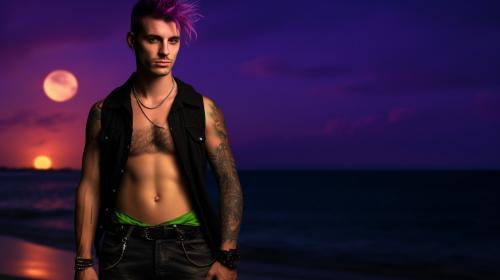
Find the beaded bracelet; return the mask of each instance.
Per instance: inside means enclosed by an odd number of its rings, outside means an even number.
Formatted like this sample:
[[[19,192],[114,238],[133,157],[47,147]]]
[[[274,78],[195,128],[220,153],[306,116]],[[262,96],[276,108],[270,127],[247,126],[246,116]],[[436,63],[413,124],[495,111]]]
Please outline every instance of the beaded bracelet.
[[[86,258],[78,257],[78,255],[75,259],[75,270],[80,271],[81,271],[89,267],[93,266],[93,259],[91,258]]]

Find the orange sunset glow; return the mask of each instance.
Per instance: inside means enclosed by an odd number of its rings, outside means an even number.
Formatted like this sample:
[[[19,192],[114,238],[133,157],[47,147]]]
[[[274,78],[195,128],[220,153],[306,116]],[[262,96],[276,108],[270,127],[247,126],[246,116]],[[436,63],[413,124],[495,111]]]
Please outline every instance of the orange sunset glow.
[[[34,159],[33,164],[34,168],[37,169],[41,170],[50,169],[52,166],[52,162],[50,158],[46,156],[41,155],[39,156],[38,156]]]

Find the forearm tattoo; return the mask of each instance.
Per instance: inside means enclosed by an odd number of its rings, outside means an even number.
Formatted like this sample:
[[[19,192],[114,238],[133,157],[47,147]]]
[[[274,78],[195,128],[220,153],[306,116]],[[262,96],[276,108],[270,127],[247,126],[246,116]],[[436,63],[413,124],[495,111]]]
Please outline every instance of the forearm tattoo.
[[[218,137],[220,138],[221,142],[217,147],[214,152],[209,152],[208,154],[218,182],[220,190],[221,215],[222,231],[222,242],[227,241],[236,241],[239,231],[241,222],[243,206],[242,192],[237,171],[232,153],[228,143],[227,131],[221,111],[213,102],[210,106],[209,116],[214,122],[214,128]]]

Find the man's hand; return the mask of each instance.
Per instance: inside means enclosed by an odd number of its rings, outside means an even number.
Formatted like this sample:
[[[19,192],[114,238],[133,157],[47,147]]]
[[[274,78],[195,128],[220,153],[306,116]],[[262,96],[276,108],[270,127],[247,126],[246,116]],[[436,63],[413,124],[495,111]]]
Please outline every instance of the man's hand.
[[[98,280],[98,277],[94,267],[91,267],[87,268],[82,271],[75,271],[75,274],[74,279],[77,280]]]
[[[232,270],[226,267],[217,261],[215,261],[212,265],[206,276],[205,280],[210,280],[214,279],[219,280],[236,280],[237,278],[237,272],[236,270]]]

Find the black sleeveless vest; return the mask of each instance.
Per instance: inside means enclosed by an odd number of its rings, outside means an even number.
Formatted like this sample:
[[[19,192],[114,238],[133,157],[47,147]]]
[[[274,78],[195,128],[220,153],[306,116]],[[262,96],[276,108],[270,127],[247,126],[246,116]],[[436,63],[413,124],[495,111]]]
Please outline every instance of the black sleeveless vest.
[[[178,86],[178,90],[170,110],[167,120],[174,143],[176,154],[176,159],[180,170],[187,180],[187,191],[192,206],[199,221],[204,235],[213,253],[221,246],[221,236],[220,221],[210,201],[206,188],[207,154],[205,144],[205,116],[203,104],[203,97],[190,85],[175,77]],[[132,134],[132,110],[130,100],[131,85],[135,74],[134,72],[125,83],[111,92],[104,100],[101,115],[101,131],[98,138],[100,150],[100,202],[98,222],[94,240],[94,246],[98,256],[99,244],[103,231],[111,221],[111,216],[115,208],[117,196],[129,153]]]

